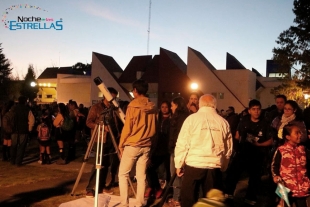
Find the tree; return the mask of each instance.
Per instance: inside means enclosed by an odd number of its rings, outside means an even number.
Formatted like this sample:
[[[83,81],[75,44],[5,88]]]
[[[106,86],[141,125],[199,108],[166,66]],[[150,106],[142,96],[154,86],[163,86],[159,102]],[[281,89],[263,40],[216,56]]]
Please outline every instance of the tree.
[[[31,84],[36,82],[35,77],[36,76],[34,70],[33,65],[31,64],[29,64],[28,71],[25,77],[22,85],[21,94],[22,95],[30,99],[29,100],[29,101],[33,101],[37,96],[38,89],[37,85],[33,85]]]
[[[86,73],[84,74],[90,74],[91,70],[91,64],[87,64],[89,63],[85,64],[80,62],[77,62],[76,64],[72,66],[73,69],[78,70],[82,70]]]
[[[294,69],[294,72],[297,78],[297,82],[302,88],[306,88],[310,86],[310,0],[294,0],[294,6],[293,11],[296,16],[294,20],[294,25],[289,28],[281,33],[276,41],[279,46],[273,49],[273,59],[277,61],[280,65],[282,69]],[[283,72],[282,70],[278,72]]]
[[[0,43],[0,99],[3,100],[8,100],[8,94],[9,96],[7,89],[8,84],[10,81],[10,76],[11,74],[12,68],[10,68],[11,65],[9,60],[7,59],[3,53],[3,48],[1,48],[2,43]]]
[[[310,101],[304,97],[304,91],[302,87],[298,84],[298,77],[295,75],[291,76],[293,77],[286,77],[283,79],[282,80],[282,84],[275,88],[271,90],[271,93],[275,95],[279,95],[281,94],[286,96],[288,100],[295,100],[298,104],[298,105],[302,107],[306,107],[308,105],[308,101]]]

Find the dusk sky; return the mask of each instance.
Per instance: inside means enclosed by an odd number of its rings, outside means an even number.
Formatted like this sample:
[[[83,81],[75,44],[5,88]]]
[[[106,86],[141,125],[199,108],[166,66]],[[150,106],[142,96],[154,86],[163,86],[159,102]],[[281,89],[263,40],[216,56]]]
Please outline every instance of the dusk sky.
[[[149,0],[55,0],[51,1],[43,0],[0,0],[1,17],[0,36],[4,55],[11,61],[14,75],[18,75],[22,78],[26,73],[29,64],[33,64],[38,76],[47,67],[59,67],[71,66],[78,62],[91,63],[91,56],[93,51],[113,57],[124,70],[133,56],[147,55],[147,48],[149,9]],[[187,64],[187,48],[190,47],[200,52],[218,69],[226,69],[226,53],[228,52],[234,56],[248,69],[256,68],[262,75],[266,74],[266,60],[272,58],[272,50],[276,45],[275,41],[281,32],[293,24],[294,15],[292,11],[293,7],[293,0],[152,0],[151,9],[151,23],[149,49],[149,55],[159,54],[160,47],[177,53],[183,61]],[[37,22],[30,22],[34,28],[39,27],[48,29],[22,29],[17,29],[18,17],[33,17],[47,18],[53,21]],[[11,28],[16,30],[5,29],[5,21],[9,26],[11,20],[14,23]],[[63,26],[62,31],[55,23],[61,19],[63,20],[57,24]]]

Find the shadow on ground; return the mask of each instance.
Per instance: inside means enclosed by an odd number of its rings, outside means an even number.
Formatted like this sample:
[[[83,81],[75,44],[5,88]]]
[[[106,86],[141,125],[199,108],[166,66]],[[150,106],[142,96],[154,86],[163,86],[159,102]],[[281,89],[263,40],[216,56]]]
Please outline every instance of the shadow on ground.
[[[73,184],[75,180],[71,180],[60,184],[59,185],[52,188],[44,188],[28,192],[20,193],[14,195],[9,199],[2,201],[0,204],[1,207],[29,207],[33,204],[49,198],[66,194],[68,190],[67,189]]]

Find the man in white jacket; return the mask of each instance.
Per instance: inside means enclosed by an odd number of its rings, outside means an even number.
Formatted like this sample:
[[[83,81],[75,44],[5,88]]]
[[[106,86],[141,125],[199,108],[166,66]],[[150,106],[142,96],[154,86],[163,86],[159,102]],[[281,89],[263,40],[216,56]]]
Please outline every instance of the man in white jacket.
[[[232,151],[232,136],[228,122],[216,113],[216,100],[211,94],[205,94],[199,98],[199,110],[195,113],[189,116],[184,122],[178,137],[175,150],[175,162],[176,172],[179,177],[184,176],[181,189],[181,207],[192,207],[194,203],[198,200],[198,196],[199,186],[201,186],[205,196],[209,189],[216,188],[221,190],[222,186],[222,179],[221,172],[226,170]]]

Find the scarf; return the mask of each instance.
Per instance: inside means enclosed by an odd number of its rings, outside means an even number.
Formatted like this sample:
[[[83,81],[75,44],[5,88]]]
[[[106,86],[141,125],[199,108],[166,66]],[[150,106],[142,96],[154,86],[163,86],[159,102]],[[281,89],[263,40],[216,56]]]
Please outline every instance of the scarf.
[[[285,118],[284,113],[281,118],[281,124],[278,130],[278,138],[283,139],[282,135],[283,133],[283,127],[288,124],[288,123],[292,121],[296,118],[295,114],[290,115],[292,116],[286,117]]]

